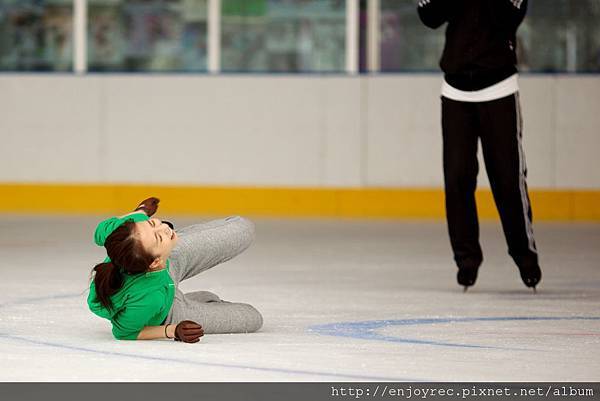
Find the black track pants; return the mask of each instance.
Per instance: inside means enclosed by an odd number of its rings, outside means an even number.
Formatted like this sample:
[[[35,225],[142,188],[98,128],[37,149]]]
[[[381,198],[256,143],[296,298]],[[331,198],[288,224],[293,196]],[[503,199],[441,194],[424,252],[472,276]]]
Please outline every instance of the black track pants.
[[[443,162],[446,200],[446,211],[449,234],[455,260],[459,267],[477,267],[482,263],[483,257],[479,241],[479,226],[475,198],[478,170],[477,151],[479,138],[481,142],[486,169],[495,201],[501,220],[510,255],[518,266],[529,266],[538,263],[537,252],[532,229],[532,217],[526,182],[527,169],[521,144],[522,132],[522,123],[518,93],[503,98],[487,102],[461,102],[442,97]]]

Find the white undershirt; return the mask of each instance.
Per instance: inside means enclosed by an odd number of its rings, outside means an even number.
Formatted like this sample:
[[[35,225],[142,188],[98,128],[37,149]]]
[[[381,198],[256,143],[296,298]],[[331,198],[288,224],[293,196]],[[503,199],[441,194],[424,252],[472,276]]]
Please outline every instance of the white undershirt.
[[[475,91],[465,91],[459,90],[453,87],[444,80],[442,86],[442,96],[453,100],[467,102],[482,102],[496,100],[513,94],[519,91],[518,80],[518,74],[516,73],[506,79],[486,88]]]

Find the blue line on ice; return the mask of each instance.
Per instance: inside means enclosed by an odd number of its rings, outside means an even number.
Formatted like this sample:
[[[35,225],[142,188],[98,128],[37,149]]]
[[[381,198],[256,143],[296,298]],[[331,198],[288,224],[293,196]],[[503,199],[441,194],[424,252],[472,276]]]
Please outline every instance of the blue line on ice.
[[[320,371],[299,370],[253,366],[197,361],[173,358],[155,357],[149,356],[99,350],[96,350],[88,348],[48,342],[36,340],[0,333],[0,338],[10,340],[24,342],[31,344],[53,347],[75,351],[79,351],[112,356],[125,357],[152,361],[171,362],[197,366],[210,367],[217,367],[234,369],[251,370],[279,373],[294,375],[319,376],[325,377],[355,379],[363,380],[384,381],[394,382],[399,381],[415,382],[416,381],[428,381],[419,379],[362,375],[326,372]]]
[[[23,342],[38,345],[99,354],[112,356],[133,358],[152,361],[171,362],[197,366],[212,367],[217,367],[279,373],[294,375],[319,376],[332,378],[383,381],[406,381],[410,382],[423,381],[429,381],[424,379],[391,377],[375,376],[367,376],[363,375],[302,370],[253,366],[207,362],[173,358],[155,357],[118,352],[106,351],[57,343],[25,338],[4,333],[0,333],[0,338],[8,340]],[[59,299],[76,298],[82,296],[83,293],[66,294],[28,298],[21,299],[6,303],[0,304],[0,308]]]
[[[453,323],[488,322],[517,321],[548,321],[581,320],[600,320],[600,317],[584,317],[572,316],[570,317],[473,317],[451,318],[426,318],[391,320],[383,320],[331,323],[319,325],[315,325],[308,328],[309,332],[325,335],[370,340],[415,344],[429,345],[447,347],[471,348],[527,351],[540,351],[534,349],[512,348],[472,344],[454,343],[429,340],[423,340],[383,335],[377,332],[380,329],[391,326],[402,326],[427,325]]]

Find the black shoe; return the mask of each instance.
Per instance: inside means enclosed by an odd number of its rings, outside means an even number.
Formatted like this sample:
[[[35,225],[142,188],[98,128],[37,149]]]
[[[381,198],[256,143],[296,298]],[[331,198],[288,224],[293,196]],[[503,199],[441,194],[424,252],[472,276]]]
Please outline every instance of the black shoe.
[[[459,267],[457,275],[457,280],[458,284],[464,286],[464,292],[469,287],[475,284],[477,277],[478,267]]]
[[[524,284],[528,287],[533,288],[534,292],[537,285],[541,280],[542,273],[539,265],[535,264],[536,265],[519,266],[520,275]]]

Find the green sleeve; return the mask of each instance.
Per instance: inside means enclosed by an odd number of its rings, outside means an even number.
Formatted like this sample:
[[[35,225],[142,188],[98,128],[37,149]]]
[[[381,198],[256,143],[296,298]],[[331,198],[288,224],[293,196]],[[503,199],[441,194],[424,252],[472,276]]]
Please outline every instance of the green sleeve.
[[[112,333],[115,338],[121,340],[136,340],[140,332],[148,323],[161,309],[164,305],[164,299],[160,293],[151,293],[137,299],[130,299],[125,303],[125,308],[112,318]]]
[[[137,222],[149,220],[148,216],[143,212],[140,212],[128,215],[121,218],[117,217],[113,217],[103,221],[99,223],[95,231],[94,237],[95,243],[99,246],[103,246],[107,238],[112,232],[126,221],[130,221]]]

